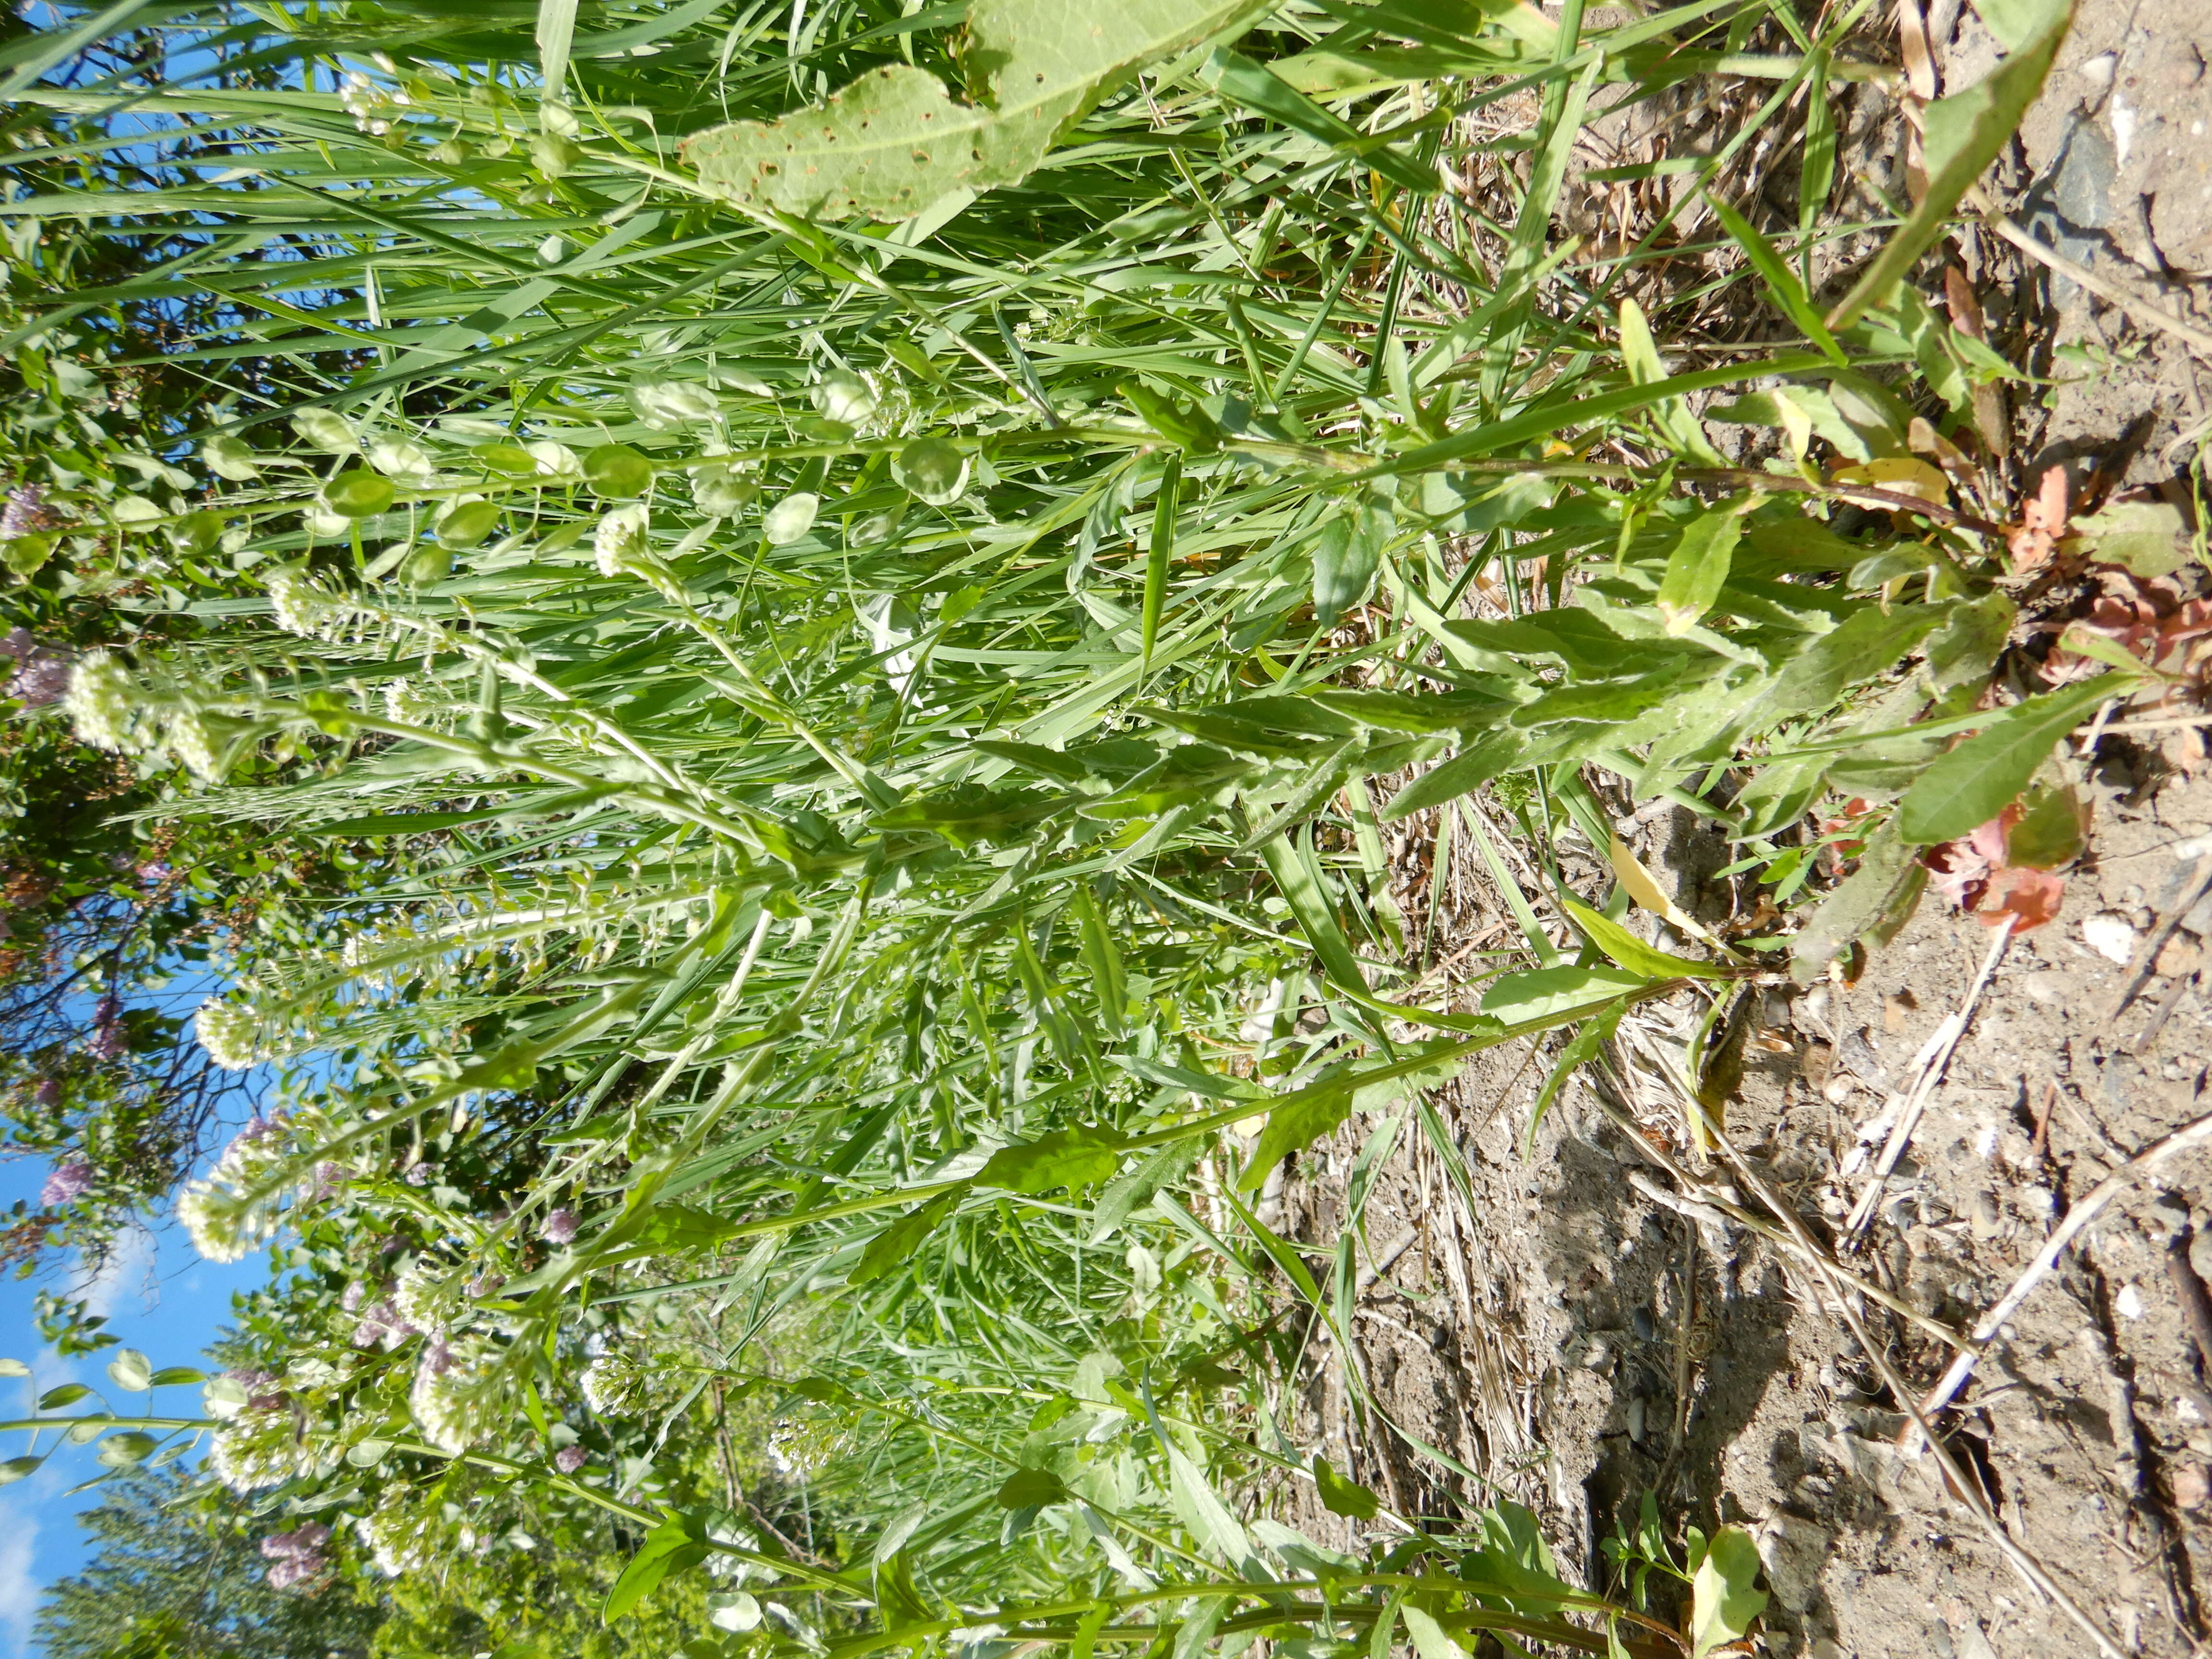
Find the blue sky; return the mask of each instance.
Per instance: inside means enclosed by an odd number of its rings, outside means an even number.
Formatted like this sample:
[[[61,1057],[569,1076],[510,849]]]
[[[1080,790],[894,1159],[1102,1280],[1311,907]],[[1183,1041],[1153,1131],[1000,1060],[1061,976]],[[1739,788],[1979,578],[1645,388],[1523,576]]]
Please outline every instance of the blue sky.
[[[203,1348],[228,1321],[232,1293],[264,1283],[270,1267],[265,1252],[230,1265],[204,1261],[179,1228],[172,1224],[137,1237],[87,1291],[123,1345],[143,1351],[155,1365],[198,1364]],[[82,1534],[72,1517],[100,1499],[99,1488],[70,1496],[70,1488],[101,1473],[88,1448],[64,1448],[35,1474],[0,1489],[0,1654],[9,1659],[28,1659],[31,1625],[44,1585],[75,1570],[84,1559]],[[0,1352],[30,1364],[35,1375],[28,1381],[0,1379],[0,1401],[9,1417],[28,1413],[39,1392],[73,1379],[105,1389],[120,1407],[145,1401],[110,1389],[104,1370],[112,1352],[65,1360],[37,1344],[33,1308],[38,1289],[71,1282],[58,1273],[44,1280],[0,1279]],[[35,1204],[49,1166],[39,1158],[0,1162],[0,1209],[20,1196]],[[198,1412],[198,1389],[178,1388],[161,1391],[155,1407],[174,1415]],[[0,1454],[14,1456],[26,1449],[18,1436]]]

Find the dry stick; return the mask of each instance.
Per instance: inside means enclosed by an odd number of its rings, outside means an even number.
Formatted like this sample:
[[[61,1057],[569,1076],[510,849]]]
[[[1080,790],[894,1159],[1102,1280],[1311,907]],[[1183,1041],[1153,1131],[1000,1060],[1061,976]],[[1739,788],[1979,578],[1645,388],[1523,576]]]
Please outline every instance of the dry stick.
[[[1959,1009],[1944,1018],[1922,1050],[1917,1072],[1909,1089],[1892,1094],[1888,1103],[1894,1107],[1903,1097],[1902,1108],[1869,1181],[1847,1219],[1844,1231],[1846,1241],[1855,1240],[1871,1221],[1889,1178],[1910,1142],[1927,1104],[1942,1078],[1949,1060],[1967,1028],[1978,999],[2007,947],[2017,917],[2006,915]]]
[[[1916,1416],[1930,1417],[1948,1405],[1972,1375],[1982,1352],[2052,1268],[2067,1248],[2121,1192],[2187,1152],[2212,1142],[2212,1114],[2205,1115],[2150,1145],[2106,1177],[2071,1209],[2014,1284],[1975,1328],[1967,1347],[1960,1352],[1940,1381],[1920,1402]]]
[[[2123,1650],[2048,1572],[2038,1559],[2008,1534],[1990,1507],[1979,1483],[1933,1433],[1928,1420],[1932,1413],[1913,1402],[1910,1387],[1871,1336],[1844,1288],[1849,1278],[1814,1253],[1816,1272],[1828,1281],[1835,1308],[1894,1398],[1905,1406],[1956,1494],[2023,1580],[2057,1604],[2089,1637],[2105,1659],[2127,1659]],[[1803,1227],[1704,1108],[1692,1098],[1688,1109],[1698,1113],[1722,1152],[1755,1194],[1798,1235]],[[2212,1133],[2212,1116],[2203,1121],[2208,1133]],[[1959,1357],[1971,1362],[1970,1352]]]
[[[2200,858],[2185,892],[2139,948],[2136,964],[2129,980],[2106,1016],[2108,1024],[2118,1020],[2152,975],[2158,956],[2171,936],[2212,884],[2212,853]]]
[[[2037,261],[2141,320],[2167,331],[2199,351],[2212,355],[2212,334],[2169,311],[2147,295],[2122,283],[2094,271],[2045,245],[2000,210],[1986,193],[1978,188],[1970,192],[1970,199],[1990,228],[2004,240]]]

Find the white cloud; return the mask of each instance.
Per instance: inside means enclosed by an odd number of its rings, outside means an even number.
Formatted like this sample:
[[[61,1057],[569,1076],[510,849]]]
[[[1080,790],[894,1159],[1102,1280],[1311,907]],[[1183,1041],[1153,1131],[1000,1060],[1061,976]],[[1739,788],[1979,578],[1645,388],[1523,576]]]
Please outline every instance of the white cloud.
[[[44,1590],[34,1565],[34,1554],[40,1524],[33,1516],[18,1512],[7,1516],[7,1525],[0,1532],[0,1632],[9,1637],[14,1652],[28,1653],[33,1622]]]
[[[131,1226],[121,1234],[97,1270],[87,1274],[68,1290],[68,1296],[85,1298],[88,1315],[112,1318],[118,1304],[136,1289],[149,1310],[158,1296],[158,1285],[153,1273],[156,1247],[153,1233],[142,1226]]]

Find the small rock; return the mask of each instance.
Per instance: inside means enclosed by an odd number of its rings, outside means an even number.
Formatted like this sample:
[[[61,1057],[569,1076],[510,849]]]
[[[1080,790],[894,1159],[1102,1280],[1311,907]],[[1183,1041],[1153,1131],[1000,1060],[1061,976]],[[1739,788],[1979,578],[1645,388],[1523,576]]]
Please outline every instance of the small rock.
[[[2024,973],[2018,977],[2019,988],[2033,1001],[2047,1008],[2063,1006],[2068,998],[2067,980],[2063,973],[2047,970]]]
[[[2123,1285],[2116,1295],[2114,1304],[2116,1310],[2124,1316],[2132,1321],[2143,1316],[2144,1308],[2141,1294],[2135,1284],[2129,1283]]]
[[[1909,988],[1883,995],[1883,1028],[1886,1032],[1897,1033],[1905,1029],[1911,1013],[1917,1011],[1918,1005]]]
[[[2202,1462],[2183,1462],[2173,1467],[2171,1476],[2173,1500],[2179,1508],[2193,1510],[2203,1508],[2212,1497],[2212,1474]]]
[[[1975,1194],[1972,1200],[1969,1225],[1977,1241],[1987,1242],[1996,1237],[2001,1230],[2002,1221],[2000,1212],[1993,1193],[1984,1190]]]
[[[2154,965],[2155,971],[2161,975],[2177,978],[2185,977],[2198,971],[2203,964],[2204,954],[2202,941],[2195,935],[2185,930],[2177,930],[2159,951]]]
[[[1832,1073],[1835,1054],[1832,1045],[1826,1042],[1813,1039],[1805,1044],[1801,1059],[1801,1070],[1807,1083],[1816,1090],[1825,1086]]]
[[[2087,947],[2115,963],[2124,965],[2131,960],[2137,941],[2136,931],[2124,915],[2107,910],[2087,917],[2079,925],[2083,939]]]
[[[1843,1035],[1837,1046],[1837,1059],[1841,1066],[1860,1079],[1877,1088],[1881,1087],[1884,1078],[1884,1069],[1869,1029],[1863,1026]]]
[[[2075,72],[2098,87],[2108,87],[2112,82],[2117,68],[2117,53],[2106,52],[2088,58],[2076,67]]]
[[[1813,1605],[1820,1594],[1822,1573],[1832,1550],[1834,1535],[1827,1528],[1790,1514],[1777,1514],[1760,1527],[1761,1553],[1776,1598],[1791,1612],[1802,1613]]]

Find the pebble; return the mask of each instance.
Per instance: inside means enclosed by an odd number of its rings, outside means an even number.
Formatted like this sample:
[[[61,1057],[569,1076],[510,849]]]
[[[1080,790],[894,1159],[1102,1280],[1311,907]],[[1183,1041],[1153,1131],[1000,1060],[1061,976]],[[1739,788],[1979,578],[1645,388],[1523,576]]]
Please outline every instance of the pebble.
[[[2212,1498],[2212,1473],[2209,1473],[2205,1465],[2197,1462],[2184,1462],[2173,1468],[2172,1474],[2172,1485],[2174,1501],[2179,1507],[2192,1510],[2203,1508]]]
[[[2108,911],[2086,917],[2079,926],[2084,941],[2090,949],[2117,964],[2124,965],[2131,959],[2137,940],[2136,931],[2124,915]]]
[[[2203,965],[2204,953],[2202,941],[2195,935],[2185,930],[2179,930],[2172,935],[2160,950],[2154,966],[2156,973],[2168,977],[2181,978],[2195,973]]]

